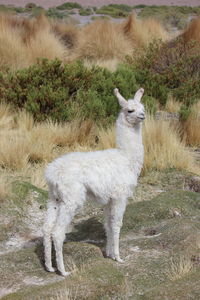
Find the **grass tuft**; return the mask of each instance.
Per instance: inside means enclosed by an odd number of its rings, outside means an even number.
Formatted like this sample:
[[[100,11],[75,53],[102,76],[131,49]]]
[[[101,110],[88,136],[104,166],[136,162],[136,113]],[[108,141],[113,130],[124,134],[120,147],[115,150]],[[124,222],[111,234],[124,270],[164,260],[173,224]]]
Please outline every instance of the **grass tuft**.
[[[195,147],[199,147],[200,145],[200,112],[200,99],[199,101],[192,105],[190,109],[190,113],[188,118],[187,119],[183,124],[183,132],[185,136],[186,140],[188,144]]]
[[[83,28],[82,34],[80,38],[80,42],[77,51],[77,55],[79,58],[83,58],[96,60],[100,59],[104,60],[116,58],[121,59],[126,55],[130,55],[132,51],[132,47],[129,41],[120,29],[118,25],[107,21],[103,21],[97,20],[99,21],[95,21]]]
[[[193,156],[191,152],[187,149],[185,144],[180,138],[179,130],[171,126],[169,122],[162,120],[156,120],[152,117],[148,117],[145,121],[143,134],[144,134],[145,161],[144,164],[144,171],[151,169],[163,170],[167,168],[171,168],[184,169],[190,171],[195,171],[195,161]]]
[[[171,259],[170,269],[167,272],[167,277],[172,281],[174,281],[182,278],[187,275],[192,271],[194,266],[191,260],[191,258],[184,256],[182,256],[178,258],[180,259]]]

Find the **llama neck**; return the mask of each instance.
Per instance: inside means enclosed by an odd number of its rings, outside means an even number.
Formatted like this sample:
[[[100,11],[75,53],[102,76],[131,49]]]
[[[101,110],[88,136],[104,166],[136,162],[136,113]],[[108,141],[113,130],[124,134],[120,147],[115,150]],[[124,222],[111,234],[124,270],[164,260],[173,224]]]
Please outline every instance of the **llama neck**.
[[[123,117],[123,114],[120,114],[117,120],[116,125],[116,142],[117,148],[125,152],[125,153],[132,161],[138,160],[138,153],[140,157],[142,153],[141,161],[142,159],[143,161],[143,154],[142,133],[142,127],[141,123],[136,124],[134,127],[129,126],[126,121]]]

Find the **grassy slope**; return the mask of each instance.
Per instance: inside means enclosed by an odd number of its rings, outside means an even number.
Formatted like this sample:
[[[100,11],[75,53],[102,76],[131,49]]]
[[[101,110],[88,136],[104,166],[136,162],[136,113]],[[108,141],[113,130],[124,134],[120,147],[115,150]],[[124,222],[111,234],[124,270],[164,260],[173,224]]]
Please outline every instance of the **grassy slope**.
[[[146,198],[152,198],[152,200],[140,202],[130,201],[124,217],[124,223],[120,242],[122,255],[125,260],[125,264],[119,264],[103,257],[101,252],[104,248],[105,238],[102,224],[102,211],[96,207],[87,204],[85,210],[75,221],[76,226],[68,238],[74,241],[66,243],[64,247],[65,264],[73,272],[71,276],[64,279],[55,274],[48,273],[44,270],[43,261],[43,250],[40,244],[29,248],[2,255],[0,269],[2,287],[10,286],[20,289],[15,293],[4,297],[1,299],[47,299],[51,296],[56,299],[68,290],[77,299],[109,299],[115,296],[119,299],[124,299],[124,295],[132,295],[130,299],[161,299],[163,293],[167,299],[194,299],[199,291],[198,279],[199,275],[198,264],[192,262],[192,257],[198,257],[199,251],[198,233],[200,228],[199,210],[200,197],[198,193],[176,190],[172,191],[172,186],[182,187],[182,182],[187,174],[171,172],[156,174],[160,179],[153,182],[154,173],[142,178],[136,194],[136,200],[140,200],[141,192],[145,190]],[[45,202],[46,194],[28,184],[17,185],[15,191],[15,204],[20,207],[19,203],[23,203],[23,209],[30,205],[30,199],[31,191],[37,191],[40,205]],[[175,280],[168,275],[172,273],[172,259],[177,265],[178,279]],[[179,257],[183,257],[190,267],[184,271],[179,263]],[[99,247],[83,242],[88,239],[95,241]],[[184,295],[180,286],[184,286],[189,280]],[[181,217],[174,217],[174,209],[180,213]],[[170,190],[159,194],[158,189]],[[23,218],[23,214],[17,218]]]

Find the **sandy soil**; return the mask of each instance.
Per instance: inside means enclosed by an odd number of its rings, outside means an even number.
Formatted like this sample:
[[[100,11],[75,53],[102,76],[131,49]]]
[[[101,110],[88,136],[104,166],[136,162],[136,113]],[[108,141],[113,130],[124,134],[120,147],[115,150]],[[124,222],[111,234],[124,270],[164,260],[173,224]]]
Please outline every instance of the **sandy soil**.
[[[75,2],[79,3],[84,6],[94,6],[98,7],[112,3],[119,4],[124,3],[122,4],[135,5],[141,4],[152,5],[174,5],[181,6],[185,5],[190,6],[200,6],[200,0],[99,0],[70,0],[70,2]],[[53,6],[57,6],[68,1],[63,0],[0,0],[0,4],[11,5],[20,6],[24,6],[28,3],[32,2],[37,4],[45,8],[51,7]]]

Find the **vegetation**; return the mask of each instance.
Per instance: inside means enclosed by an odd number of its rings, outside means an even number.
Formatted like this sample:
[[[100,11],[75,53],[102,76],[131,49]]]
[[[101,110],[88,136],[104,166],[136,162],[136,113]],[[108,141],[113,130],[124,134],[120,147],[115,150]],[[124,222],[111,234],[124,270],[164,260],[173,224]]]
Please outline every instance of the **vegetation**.
[[[84,121],[76,120],[66,123],[58,123],[47,120],[39,123],[34,121],[32,116],[23,111],[14,113],[9,109],[2,105],[1,131],[0,170],[4,174],[4,170],[8,170],[21,172],[26,176],[31,178],[31,182],[41,187],[45,187],[43,172],[44,164],[63,153],[71,151],[85,151],[111,148],[115,147],[115,131],[113,127],[99,129],[92,121]],[[185,142],[181,141],[179,131],[174,129],[174,127],[164,120],[156,121],[152,117],[148,117],[145,123],[144,130],[145,159],[144,168],[144,175],[152,169],[157,170],[162,170],[170,168],[175,168],[190,171],[199,174],[198,166],[195,163],[194,157],[186,147]],[[3,195],[8,176],[5,173],[4,182],[1,186]],[[198,140],[198,129],[196,125],[197,134],[196,137],[196,143]],[[19,158],[18,152],[21,153]]]
[[[79,4],[75,2],[65,2],[67,3],[63,3],[62,5],[55,7],[60,10],[64,10],[79,9],[83,7]]]
[[[84,119],[92,119],[98,122],[109,123],[115,119],[119,108],[112,91],[116,85],[122,90],[125,97],[129,97],[134,94],[138,86],[135,79],[135,75],[129,67],[125,65],[121,65],[116,71],[112,73],[105,69],[94,67],[90,69],[86,68],[81,62],[77,62],[70,64],[62,65],[61,61],[57,60],[52,61],[44,60],[39,63],[27,69],[21,70],[14,73],[2,74],[2,79],[0,85],[0,91],[1,97],[4,102],[9,103],[21,109],[24,108],[33,115],[36,120],[43,120],[50,117],[55,121],[70,121],[78,116]],[[143,100],[147,105],[148,110],[155,111],[155,100],[146,95]],[[132,81],[131,85],[127,84]]]
[[[198,234],[200,226],[199,219],[199,194],[195,193],[177,190],[170,190],[154,197],[148,201],[136,202],[130,201],[125,214],[121,238],[123,242],[121,249],[122,255],[125,259],[125,263],[120,265],[103,257],[102,252],[105,241],[101,212],[93,207],[87,207],[87,219],[80,216],[76,220],[77,224],[71,234],[67,235],[68,242],[64,243],[64,260],[68,270],[72,272],[70,276],[62,280],[58,280],[58,274],[46,272],[43,265],[43,250],[40,244],[1,254],[0,274],[2,278],[1,285],[6,286],[12,284],[13,289],[3,290],[9,294],[2,297],[6,300],[21,299],[69,299],[94,299],[116,297],[120,299],[133,295],[137,299],[143,298],[153,300],[162,299],[163,294],[172,299],[185,300],[189,297],[194,300],[199,292],[199,270],[198,263],[194,263],[194,257],[198,258],[200,246]],[[44,191],[37,189],[37,196],[35,186],[24,184],[21,188],[15,189],[15,194],[21,199],[21,205],[17,212],[23,214],[30,220],[29,209],[32,202],[39,207],[47,200]],[[29,236],[30,234],[24,220],[17,215],[17,224],[7,223],[1,232],[9,234],[8,226],[12,232],[19,226],[24,235]],[[44,210],[43,206],[37,219],[37,226],[42,222],[41,214]],[[172,171],[167,174],[174,181],[177,175]],[[10,213],[16,211],[12,201]],[[173,211],[178,211],[181,216],[175,217]],[[83,241],[93,240],[95,245]],[[94,208],[98,215],[94,215]],[[70,240],[73,235],[73,242]]]
[[[162,105],[166,103],[169,92],[173,93],[173,96],[187,107],[194,103],[199,98],[200,91],[198,83],[200,79],[200,60],[199,43],[193,41],[189,43],[185,44],[182,38],[181,38],[169,43],[155,43],[150,45],[150,46],[144,54],[139,60],[137,70],[137,79],[141,84],[145,86],[149,94],[159,100]]]
[[[79,10],[79,14],[82,16],[87,16],[92,15],[93,12],[91,8],[82,8]]]
[[[196,148],[200,147],[200,89],[199,85],[200,77],[200,18],[193,20],[178,37],[166,31],[160,21],[169,29],[173,26],[182,29],[189,14],[199,14],[199,7],[160,7],[140,5],[136,6],[141,18],[131,15],[120,24],[102,19],[80,28],[68,23],[69,14],[76,13],[86,15],[103,12],[104,18],[115,17],[124,17],[131,13],[132,7],[125,5],[108,5],[100,9],[83,7],[76,3],[67,2],[62,5],[46,10],[32,3],[27,4],[25,8],[0,6],[0,10],[13,13],[0,16],[0,174],[0,203],[2,215],[2,221],[0,225],[1,257],[0,269],[2,290],[6,295],[2,299],[108,299],[112,298],[121,299],[127,298],[157,300],[165,298],[180,300],[197,299],[199,294],[199,257],[200,241],[198,236],[199,230],[199,194],[182,190],[187,188],[187,180],[191,180],[192,173],[200,175],[199,164],[196,154],[189,146]],[[105,234],[102,223],[102,210],[90,203],[86,204],[84,211],[79,213],[75,220],[74,229],[67,237],[71,242],[65,244],[64,251],[65,263],[73,274],[60,282],[57,275],[44,271],[40,237],[47,197],[47,187],[44,178],[44,169],[47,163],[59,156],[72,151],[93,151],[115,147],[115,130],[113,124],[119,110],[118,104],[113,94],[114,87],[119,88],[125,98],[130,98],[139,87],[145,87],[144,102],[147,114],[143,127],[143,136],[145,155],[144,168],[137,187],[134,202],[130,199],[123,223],[121,252],[126,262],[119,267],[117,263],[103,257]],[[34,18],[17,17],[12,14],[16,12],[38,17]],[[37,16],[41,11],[52,19],[43,16]],[[95,242],[94,246],[83,241]],[[176,118],[164,118],[165,114]],[[156,113],[159,109],[168,111]],[[64,16],[66,22],[60,21]]]
[[[140,17],[144,18],[151,17],[156,18],[162,22],[165,26],[170,27],[168,26],[174,27],[180,29],[184,29],[187,23],[189,15],[200,15],[200,7],[182,6],[146,6],[141,9],[141,10],[139,14]]]
[[[123,18],[127,16],[132,10],[132,7],[124,4],[109,4],[111,5],[104,6],[99,9],[96,10],[96,13],[99,14],[110,15],[111,17],[118,18]]]

